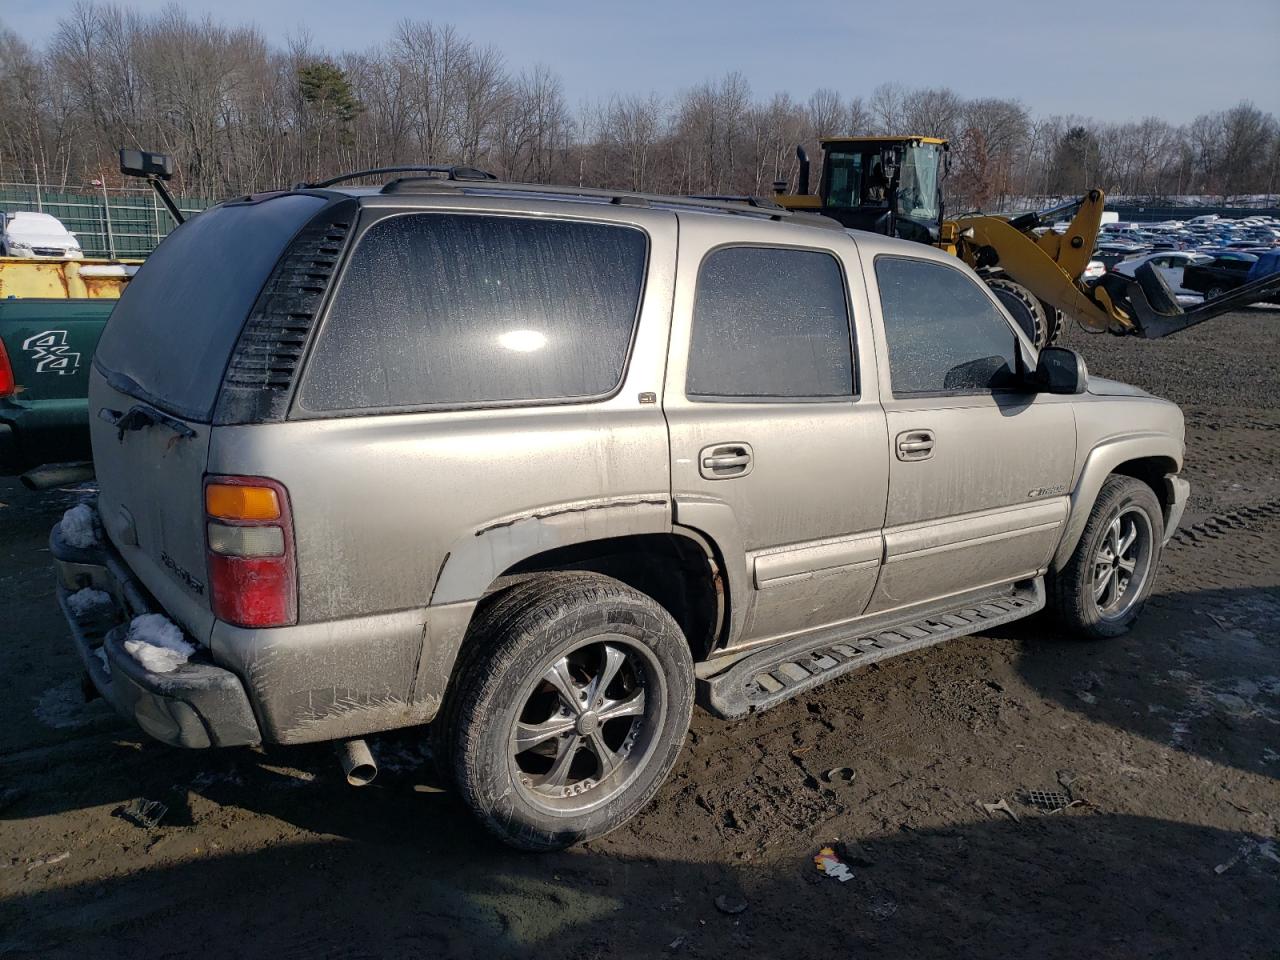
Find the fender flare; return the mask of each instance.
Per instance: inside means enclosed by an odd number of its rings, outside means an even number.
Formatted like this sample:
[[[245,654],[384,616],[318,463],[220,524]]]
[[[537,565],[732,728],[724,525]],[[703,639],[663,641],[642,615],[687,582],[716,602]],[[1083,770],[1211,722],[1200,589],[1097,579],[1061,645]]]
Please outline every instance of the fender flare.
[[[1088,453],[1070,497],[1070,509],[1063,533],[1051,564],[1051,570],[1059,570],[1068,562],[1078,543],[1098,495],[1108,476],[1124,463],[1135,460],[1158,457],[1172,461],[1176,471],[1181,469],[1184,449],[1178,440],[1168,434],[1152,432],[1115,436],[1101,442]]]
[[[520,561],[554,548],[628,535],[672,532],[672,507],[669,495],[664,494],[608,501],[567,503],[544,508],[533,513],[496,520],[453,542],[437,576],[429,603],[436,606],[479,599],[497,578]]]
[[[726,602],[729,620],[720,646],[733,646],[743,633],[754,595],[748,571],[741,529],[733,508],[727,503],[718,499],[695,497],[678,497],[675,502],[675,514],[678,527],[697,532],[719,554],[727,587]]]

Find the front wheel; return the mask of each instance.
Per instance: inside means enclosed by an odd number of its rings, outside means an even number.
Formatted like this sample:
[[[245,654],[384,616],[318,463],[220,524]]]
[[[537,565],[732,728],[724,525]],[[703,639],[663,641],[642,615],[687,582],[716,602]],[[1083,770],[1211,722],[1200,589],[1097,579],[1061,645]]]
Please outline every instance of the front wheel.
[[[510,845],[532,850],[556,849],[602,835],[622,824],[648,803],[676,761],[691,717],[694,687],[693,661],[683,634],[669,614],[652,599],[608,577],[589,573],[534,576],[482,616],[468,643],[481,645],[458,680],[457,707],[448,732],[453,772],[462,797],[489,830]]]
[[[1080,539],[1068,563],[1050,578],[1051,599],[1056,613],[1063,625],[1088,639],[1116,637],[1127,632],[1140,613],[1152,589],[1163,540],[1163,516],[1159,502],[1149,486],[1133,477],[1113,475],[1104,483]]]

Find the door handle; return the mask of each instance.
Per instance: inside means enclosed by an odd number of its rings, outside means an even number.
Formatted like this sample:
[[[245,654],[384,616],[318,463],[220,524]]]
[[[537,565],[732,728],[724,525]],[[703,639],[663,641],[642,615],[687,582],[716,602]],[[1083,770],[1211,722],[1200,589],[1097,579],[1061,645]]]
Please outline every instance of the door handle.
[[[699,454],[700,474],[707,479],[725,479],[744,476],[750,472],[753,461],[753,453],[749,444],[743,443],[717,444],[703,448]]]
[[[909,462],[927,459],[931,457],[935,444],[935,438],[933,432],[928,430],[910,430],[898,434],[896,440],[897,459],[905,462]]]

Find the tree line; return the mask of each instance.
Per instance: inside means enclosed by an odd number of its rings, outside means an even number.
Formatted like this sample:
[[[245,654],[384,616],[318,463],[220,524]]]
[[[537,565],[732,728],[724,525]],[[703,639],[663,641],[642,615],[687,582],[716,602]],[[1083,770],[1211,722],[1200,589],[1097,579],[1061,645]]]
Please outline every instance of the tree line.
[[[326,52],[304,36],[275,47],[255,28],[193,18],[176,5],[150,16],[121,5],[80,2],[62,19],[50,41],[39,49],[0,25],[0,180],[78,189],[95,179],[117,184],[116,151],[123,145],[169,153],[177,164],[176,189],[191,196],[226,197],[363,168],[415,163],[472,165],[507,179],[681,194],[769,194],[778,179],[795,183],[797,143],[816,158],[818,137],[908,132],[946,137],[952,144],[948,199],[951,209],[996,209],[1033,197],[1070,196],[1094,187],[1125,196],[1275,194],[1280,188],[1280,123],[1247,101],[1178,125],[1155,116],[1108,124],[1082,116],[1036,116],[1016,98],[964,98],[948,88],[914,88],[890,79],[864,94],[821,88],[802,100],[783,92],[761,99],[737,71],[673,96],[619,92],[594,103],[570,105],[557,72],[544,64],[517,71],[499,51],[442,24],[402,20],[382,45],[360,52]]]

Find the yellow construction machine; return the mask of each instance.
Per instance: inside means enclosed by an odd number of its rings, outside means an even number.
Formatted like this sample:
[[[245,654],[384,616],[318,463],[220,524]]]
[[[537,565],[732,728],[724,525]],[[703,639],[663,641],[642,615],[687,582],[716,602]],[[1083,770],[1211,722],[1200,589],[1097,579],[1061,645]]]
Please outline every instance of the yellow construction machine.
[[[944,139],[926,136],[833,137],[820,140],[824,156],[819,191],[815,196],[809,191],[809,161],[802,147],[796,150],[800,163],[796,193],[786,194],[787,183],[779,182],[774,200],[783,207],[823,214],[851,229],[864,230],[937,246],[961,258],[981,275],[1038,348],[1055,339],[1064,316],[1074,319],[1089,331],[1160,338],[1253,302],[1280,297],[1280,273],[1265,277],[1185,311],[1160,276],[1149,264],[1139,267],[1132,278],[1109,273],[1092,285],[1082,282],[1082,275],[1093,253],[1106,199],[1100,189],[1049,209],[1012,216],[971,214],[945,219],[942,187],[948,167],[949,146]],[[1073,217],[1064,233],[1055,232],[1051,225],[1067,216]]]

